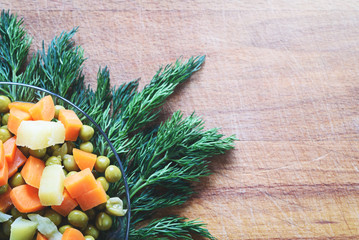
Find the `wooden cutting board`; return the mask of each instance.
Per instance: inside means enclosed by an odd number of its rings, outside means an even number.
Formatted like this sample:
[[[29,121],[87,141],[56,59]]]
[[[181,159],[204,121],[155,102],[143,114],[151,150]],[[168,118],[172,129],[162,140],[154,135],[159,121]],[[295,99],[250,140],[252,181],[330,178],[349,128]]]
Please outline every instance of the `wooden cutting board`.
[[[33,49],[39,49],[42,38],[47,42],[64,29],[81,26],[75,38],[78,44],[82,45],[88,58],[84,70],[88,82],[94,85],[98,67],[108,65],[111,71],[111,84],[117,84],[141,77],[141,86],[147,84],[159,66],[172,62],[181,55],[186,58],[192,55],[205,54],[207,58],[202,70],[193,76],[189,82],[180,87],[165,105],[164,118],[180,108],[186,116],[194,111],[205,119],[207,128],[222,126],[221,132],[227,135],[236,134],[240,140],[236,144],[236,149],[224,156],[212,159],[211,168],[215,173],[196,185],[197,194],[183,207],[166,211],[206,222],[211,233],[219,239],[359,239],[359,107],[359,2],[352,0],[286,1],[282,0],[220,1],[208,0],[186,1],[130,1],[66,0],[62,1],[32,0],[0,0],[0,6],[11,10],[24,18],[29,32],[33,37]]]

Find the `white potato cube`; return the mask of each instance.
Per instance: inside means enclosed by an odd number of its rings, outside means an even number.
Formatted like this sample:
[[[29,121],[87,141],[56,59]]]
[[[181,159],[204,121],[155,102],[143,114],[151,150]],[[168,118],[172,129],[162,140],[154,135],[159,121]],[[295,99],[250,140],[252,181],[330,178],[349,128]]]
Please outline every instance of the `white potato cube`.
[[[64,182],[65,176],[61,165],[49,165],[51,166],[46,166],[43,171],[40,182],[39,193],[39,198],[42,205],[44,206],[61,205],[61,204],[63,200]]]
[[[34,150],[39,149],[45,148],[53,145],[58,144],[64,143],[65,139],[65,129],[64,125],[60,122],[56,122],[44,121],[38,120],[40,121],[22,121],[17,131],[16,145],[20,146],[24,146]]]

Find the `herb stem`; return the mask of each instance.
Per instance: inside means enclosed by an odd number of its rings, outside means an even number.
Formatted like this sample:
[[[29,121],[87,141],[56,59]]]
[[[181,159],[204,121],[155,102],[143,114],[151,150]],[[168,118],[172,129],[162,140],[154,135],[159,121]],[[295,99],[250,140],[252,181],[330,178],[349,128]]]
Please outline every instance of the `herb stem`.
[[[133,189],[135,190],[131,192],[130,197],[131,198],[140,190],[146,186],[147,186],[147,181],[146,183],[143,177],[140,177],[140,178],[137,182],[131,189],[131,190]]]

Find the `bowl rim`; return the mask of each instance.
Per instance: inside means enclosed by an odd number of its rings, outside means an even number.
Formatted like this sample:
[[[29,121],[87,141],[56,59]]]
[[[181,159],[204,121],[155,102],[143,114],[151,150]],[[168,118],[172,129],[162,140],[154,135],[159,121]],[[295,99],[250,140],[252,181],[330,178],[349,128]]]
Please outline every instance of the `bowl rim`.
[[[118,163],[123,176],[126,193],[125,193],[127,201],[127,205],[128,205],[126,214],[127,216],[127,223],[125,236],[125,240],[128,240],[129,234],[130,223],[131,209],[130,197],[128,185],[127,180],[127,178],[124,172],[122,164],[120,158],[117,153],[111,142],[108,138],[106,134],[102,129],[87,113],[70,101],[63,97],[46,89],[32,85],[23,83],[15,82],[6,82],[0,81],[0,86],[3,85],[11,85],[27,87],[41,91],[52,95],[62,100],[80,112],[91,121],[91,122],[101,134],[105,139],[108,143],[110,147],[113,152],[116,159]]]

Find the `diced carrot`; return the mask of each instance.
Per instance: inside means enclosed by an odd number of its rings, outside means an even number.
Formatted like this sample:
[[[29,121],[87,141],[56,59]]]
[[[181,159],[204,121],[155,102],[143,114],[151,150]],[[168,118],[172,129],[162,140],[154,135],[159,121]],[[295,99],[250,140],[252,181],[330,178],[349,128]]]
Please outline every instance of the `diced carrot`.
[[[3,167],[0,168],[0,186],[6,185],[8,182],[8,164],[5,160],[5,162],[3,166]]]
[[[4,145],[0,139],[0,163],[1,161],[0,168],[0,186],[6,185],[8,181],[8,164],[6,160],[5,161],[5,156]]]
[[[52,206],[52,209],[60,214],[65,217],[75,208],[77,207],[78,203],[72,198],[68,192],[69,191],[64,190],[63,195],[63,200],[61,204],[62,205],[56,206]]]
[[[29,109],[29,112],[34,120],[40,120],[49,121],[53,119],[55,114],[55,108],[53,100],[51,96],[49,95],[47,96],[46,96],[41,99],[35,105]]]
[[[69,193],[72,198],[76,198],[85,193],[98,187],[97,182],[89,168],[86,169],[81,171],[75,174],[65,178],[64,183],[64,185],[66,189]]]
[[[96,162],[97,156],[94,154],[90,153],[74,148],[73,151],[73,156],[78,166],[81,170],[88,168],[92,171],[93,168]]]
[[[64,124],[65,128],[65,140],[68,141],[76,141],[77,138],[80,130],[82,126],[82,122],[81,121],[78,117],[75,112],[71,110],[61,109],[59,112],[58,120],[62,122]]]
[[[14,108],[16,108],[26,112],[29,112],[29,109],[35,105],[34,103],[26,102],[12,102],[8,105],[9,109]]]
[[[47,238],[39,232],[37,234],[36,240],[48,240],[48,238]]]
[[[62,239],[63,240],[85,240],[85,239],[82,233],[78,230],[74,228],[67,228],[63,234]]]
[[[107,200],[106,193],[102,186],[100,182],[97,182],[98,187],[88,192],[83,194],[76,198],[76,200],[80,206],[83,211],[86,211],[99,205],[106,202]]]
[[[33,187],[38,188],[40,187],[40,182],[42,174],[43,171],[45,167],[45,163],[41,160],[32,156],[30,156],[22,169],[21,174],[23,178],[27,184]]]
[[[44,208],[45,207],[41,205],[40,200],[38,194],[38,189],[26,184],[15,187],[10,193],[10,197],[14,205],[19,212],[25,213],[38,211]]]
[[[3,143],[0,139],[0,167],[1,169],[4,165],[6,161],[5,160],[5,153]]]
[[[18,168],[22,166],[27,160],[26,156],[17,148],[16,147],[14,160],[13,162],[9,164],[8,169],[8,176],[9,178],[15,174],[18,170]]]
[[[0,195],[0,211],[4,213],[5,213],[11,208],[12,204],[11,198],[10,197],[10,193],[12,189],[9,187],[7,192],[4,193]]]
[[[16,135],[17,134],[17,130],[20,125],[22,121],[26,120],[30,120],[32,119],[30,114],[26,112],[16,108],[12,108],[11,110],[10,108],[10,113],[7,126],[9,131]]]
[[[5,159],[8,163],[12,163],[14,160],[16,149],[16,136],[13,137],[9,139],[3,144],[4,146]]]

